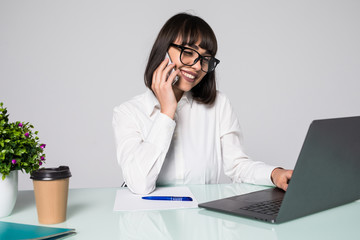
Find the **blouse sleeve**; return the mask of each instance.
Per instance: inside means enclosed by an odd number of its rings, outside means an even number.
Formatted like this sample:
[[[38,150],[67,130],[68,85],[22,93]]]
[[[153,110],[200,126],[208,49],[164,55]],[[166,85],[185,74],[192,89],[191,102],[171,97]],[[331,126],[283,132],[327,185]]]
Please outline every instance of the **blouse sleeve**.
[[[233,182],[244,182],[253,184],[274,186],[271,180],[271,173],[275,167],[267,165],[263,162],[251,160],[245,153],[243,147],[243,138],[242,133],[238,119],[232,108],[232,107],[228,99],[226,98],[221,107],[221,118],[220,129],[223,164],[225,174],[231,178]]]
[[[118,162],[122,170],[124,179],[129,189],[133,192],[139,194],[147,194],[151,192],[155,189],[157,179],[165,158],[167,152],[170,145],[175,126],[175,122],[167,116],[161,113],[157,115],[152,124],[151,129],[148,129],[146,137],[141,131],[139,124],[141,120],[133,115],[130,110],[123,105],[114,109],[113,119],[112,123],[114,129]]]

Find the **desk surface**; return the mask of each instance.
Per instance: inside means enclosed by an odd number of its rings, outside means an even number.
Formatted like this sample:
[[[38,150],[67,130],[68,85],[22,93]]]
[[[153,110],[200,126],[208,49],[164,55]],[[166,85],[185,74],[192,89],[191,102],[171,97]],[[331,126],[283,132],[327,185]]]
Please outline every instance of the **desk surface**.
[[[67,222],[48,226],[58,227],[75,228],[78,234],[68,239],[157,239],[187,239],[249,239],[254,240],[259,239],[264,240],[287,239],[337,239],[360,239],[360,200],[340,207],[278,225],[271,224],[206,210],[201,208],[157,211],[125,212],[114,212],[113,207],[117,188],[96,189],[69,189],[67,217]],[[190,189],[196,197],[199,203],[249,192],[264,189],[265,187],[243,184],[221,184],[219,185],[189,185]],[[13,213],[7,217],[0,219],[0,221],[5,221],[29,224],[38,224],[33,191],[20,191]]]

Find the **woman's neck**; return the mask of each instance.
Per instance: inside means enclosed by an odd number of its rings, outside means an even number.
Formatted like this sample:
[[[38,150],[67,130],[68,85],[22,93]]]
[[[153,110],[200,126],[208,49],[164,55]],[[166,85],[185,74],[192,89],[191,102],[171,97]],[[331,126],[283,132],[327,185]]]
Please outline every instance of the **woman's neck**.
[[[173,89],[177,102],[179,102],[184,93],[184,91],[179,90],[181,89],[174,88]]]

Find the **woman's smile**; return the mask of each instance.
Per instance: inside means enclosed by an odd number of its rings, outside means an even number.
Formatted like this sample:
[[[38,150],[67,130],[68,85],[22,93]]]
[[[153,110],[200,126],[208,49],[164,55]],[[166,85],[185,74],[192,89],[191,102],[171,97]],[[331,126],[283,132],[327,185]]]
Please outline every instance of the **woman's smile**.
[[[184,79],[190,82],[194,82],[196,80],[197,74],[195,74],[195,73],[183,70],[180,71]]]

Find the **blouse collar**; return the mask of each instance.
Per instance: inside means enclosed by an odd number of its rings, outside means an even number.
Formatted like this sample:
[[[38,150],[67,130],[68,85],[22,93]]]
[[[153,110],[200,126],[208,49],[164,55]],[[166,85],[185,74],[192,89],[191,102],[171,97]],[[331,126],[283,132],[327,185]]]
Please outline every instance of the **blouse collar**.
[[[158,109],[160,109],[160,104],[154,93],[149,89],[148,88],[145,94],[145,101],[144,103],[146,107],[146,111],[149,116],[150,116]],[[181,109],[184,105],[189,104],[191,108],[193,101],[192,93],[190,92],[185,92],[178,103],[177,110],[177,111]]]

